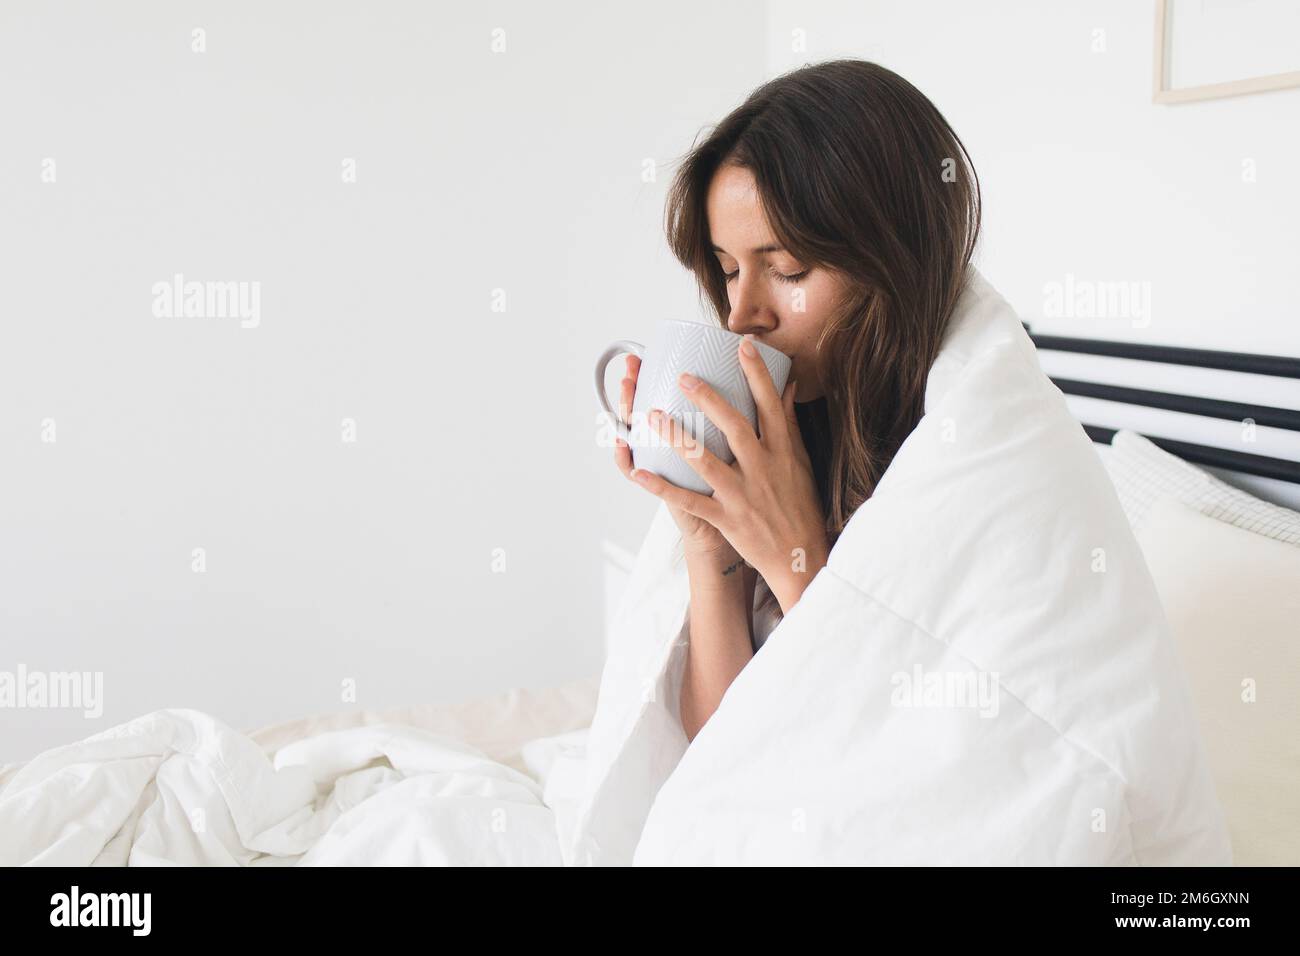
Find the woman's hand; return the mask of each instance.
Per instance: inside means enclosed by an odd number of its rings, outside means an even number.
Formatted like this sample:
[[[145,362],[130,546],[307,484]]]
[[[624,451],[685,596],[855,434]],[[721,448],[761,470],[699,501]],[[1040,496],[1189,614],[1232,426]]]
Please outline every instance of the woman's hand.
[[[781,396],[757,350],[747,354],[746,343],[740,349],[740,361],[756,403],[759,423],[758,435],[739,411],[702,380],[691,389],[686,375],[679,384],[685,394],[724,434],[736,460],[726,465],[659,409],[652,410],[650,423],[715,491],[712,497],[686,490],[641,469],[630,476],[672,507],[715,528],[740,556],[762,576],[786,614],[828,558],[829,544],[811,462],[802,438],[794,408],[795,383],[790,380]]]
[[[721,533],[706,520],[684,511],[670,501],[665,501],[671,516],[682,532],[685,555],[710,555],[730,566],[741,559]],[[630,419],[636,383],[641,362],[640,357],[630,354],[626,358],[626,376],[622,379],[620,397],[620,418],[627,423]],[[621,437],[616,437],[614,458],[616,465],[626,478],[631,478],[633,466],[631,450]]]

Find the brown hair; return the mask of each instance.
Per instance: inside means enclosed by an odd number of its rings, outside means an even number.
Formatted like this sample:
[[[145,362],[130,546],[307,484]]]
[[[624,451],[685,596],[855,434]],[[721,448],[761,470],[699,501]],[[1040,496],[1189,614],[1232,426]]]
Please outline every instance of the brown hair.
[[[857,507],[868,498],[898,449],[923,416],[926,381],[965,279],[980,227],[981,208],[978,178],[963,143],[931,101],[899,75],[873,62],[839,59],[797,68],[758,87],[682,159],[667,198],[665,226],[672,253],[696,275],[700,291],[725,329],[730,310],[723,271],[711,247],[706,201],[713,174],[725,163],[744,167],[752,173],[767,220],[779,243],[805,267],[817,265],[839,273],[849,291],[819,334],[818,365],[833,436],[826,518],[828,537],[833,543]]]

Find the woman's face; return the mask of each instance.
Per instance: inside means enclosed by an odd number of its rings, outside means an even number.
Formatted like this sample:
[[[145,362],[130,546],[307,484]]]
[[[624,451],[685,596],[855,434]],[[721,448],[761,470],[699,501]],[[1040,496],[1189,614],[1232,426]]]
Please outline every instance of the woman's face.
[[[738,334],[752,333],[755,339],[792,357],[792,374],[797,381],[796,401],[805,402],[823,396],[819,378],[815,342],[846,288],[840,277],[826,269],[802,263],[780,247],[769,228],[752,174],[744,168],[726,163],[715,173],[707,195],[707,214],[714,250],[726,279],[730,310],[727,327]]]

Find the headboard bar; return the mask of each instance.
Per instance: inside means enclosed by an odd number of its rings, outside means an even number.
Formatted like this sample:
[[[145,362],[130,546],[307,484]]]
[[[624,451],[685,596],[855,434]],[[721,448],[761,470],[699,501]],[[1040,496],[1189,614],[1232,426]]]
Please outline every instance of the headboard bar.
[[[1300,379],[1300,358],[1259,354],[1209,350],[1037,334],[1031,332],[1030,336],[1037,347],[1044,349],[1124,358]]]
[[[1300,431],[1300,411],[1175,394],[1054,377],[1052,381],[1063,393],[1081,396],[1235,421],[1251,420],[1258,425]]]
[[[1191,463],[1300,484],[1300,462],[1296,462],[1152,436],[1144,436],[1155,445]],[[1109,444],[1117,430],[1084,424],[1083,429],[1095,443]]]

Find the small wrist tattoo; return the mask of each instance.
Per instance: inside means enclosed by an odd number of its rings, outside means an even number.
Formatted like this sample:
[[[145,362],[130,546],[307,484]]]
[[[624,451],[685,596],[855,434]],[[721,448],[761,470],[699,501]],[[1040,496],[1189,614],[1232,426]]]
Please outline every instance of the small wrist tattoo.
[[[746,563],[743,559],[739,560],[723,570],[722,573],[725,576],[729,575],[738,568],[742,566]]]

